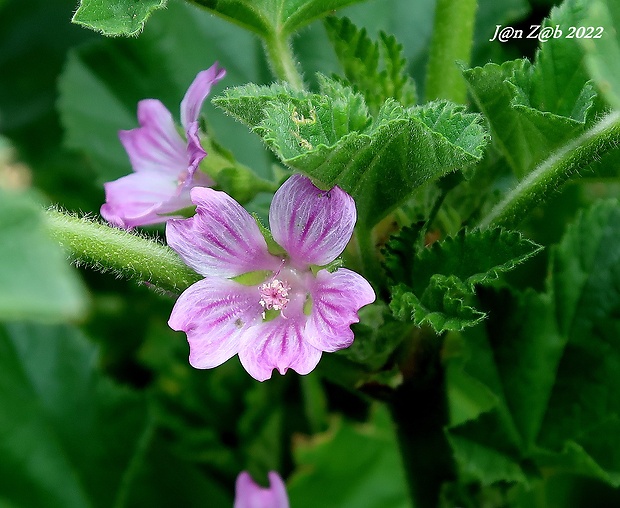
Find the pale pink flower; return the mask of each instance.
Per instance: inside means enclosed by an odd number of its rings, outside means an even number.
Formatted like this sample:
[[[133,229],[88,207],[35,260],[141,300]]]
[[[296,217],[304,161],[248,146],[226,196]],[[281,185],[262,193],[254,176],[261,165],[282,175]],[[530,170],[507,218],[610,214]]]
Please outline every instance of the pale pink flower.
[[[168,221],[166,232],[168,243],[190,267],[205,277],[187,289],[175,303],[169,322],[172,329],[186,332],[190,347],[190,363],[197,368],[214,368],[238,353],[243,367],[256,379],[262,381],[270,378],[274,368],[283,374],[290,368],[301,374],[308,374],[317,364],[323,351],[332,352],[349,346],[354,338],[350,325],[359,321],[357,310],[375,300],[374,290],[363,277],[343,267],[333,272],[312,268],[329,264],[341,254],[351,237],[356,219],[354,200],[337,186],[327,192],[319,189],[305,176],[295,175],[288,179],[274,195],[269,214],[272,237],[286,253],[279,255],[271,254],[254,218],[227,194],[207,188],[194,188],[191,192],[192,201],[197,206],[196,215],[188,219]]]
[[[268,477],[271,485],[267,488],[262,487],[256,484],[248,473],[244,471],[237,476],[234,508],[289,508],[289,502],[284,482],[276,472],[269,472]]]
[[[118,132],[120,139],[128,155],[134,172],[117,180],[105,184],[106,202],[101,208],[101,215],[112,224],[125,228],[165,222],[177,211],[191,206],[190,189],[196,186],[211,186],[214,182],[205,174],[197,169],[200,162],[206,155],[198,135],[198,118],[202,105],[212,86],[224,77],[226,71],[216,63],[208,69],[200,72],[189,87],[181,104],[181,122],[186,139],[179,134],[171,114],[158,99],[146,99],[139,102],[137,115],[140,127],[130,130]]]

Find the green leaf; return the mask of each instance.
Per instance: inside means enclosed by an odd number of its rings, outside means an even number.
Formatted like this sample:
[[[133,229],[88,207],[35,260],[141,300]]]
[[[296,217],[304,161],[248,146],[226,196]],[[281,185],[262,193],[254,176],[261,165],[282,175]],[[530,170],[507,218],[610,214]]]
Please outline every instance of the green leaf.
[[[551,264],[553,289],[556,296],[556,314],[559,331],[569,339],[558,372],[558,379],[550,400],[544,427],[540,437],[541,442],[551,448],[559,447],[563,440],[572,438],[592,454],[591,446],[606,466],[620,472],[620,459],[598,443],[600,427],[608,422],[617,422],[620,416],[620,394],[614,380],[620,368],[620,346],[616,339],[620,334],[620,207],[617,201],[607,201],[599,204],[580,216],[574,225],[568,229],[561,243],[554,252]]]
[[[356,3],[362,0],[225,0],[191,0],[196,4],[200,5],[264,37],[269,37],[275,35],[286,37],[313,21],[343,7]]]
[[[76,274],[70,266],[67,257],[55,242],[50,238],[44,222],[42,208],[31,195],[14,193],[0,189],[0,285],[0,320],[33,319],[58,322],[79,318],[86,312],[87,294]]]
[[[12,411],[3,411],[0,420],[0,446],[3,458],[0,464],[2,498],[19,506],[64,507],[73,508],[113,506],[122,478],[145,428],[145,405],[135,393],[117,386],[93,374],[97,359],[94,349],[78,331],[68,327],[48,328],[40,326],[16,324],[0,328],[0,361],[3,374],[1,378],[0,403]]]
[[[566,38],[566,33],[562,37],[548,39],[537,52],[534,66],[524,59],[506,62],[500,66],[493,64],[463,71],[475,101],[490,123],[494,141],[519,178],[528,173],[552,151],[584,131],[592,115],[595,93],[584,65],[583,53],[576,39]],[[585,0],[574,0],[552,10],[550,19],[546,20],[542,27],[552,28],[557,25],[564,27],[584,25]]]
[[[445,330],[461,330],[466,327],[476,325],[485,317],[484,313],[474,309],[474,294],[456,277],[449,277],[439,274],[432,277],[420,297],[415,294],[406,285],[399,285],[392,289],[392,299],[390,303],[390,307],[395,317],[403,321],[411,321],[417,326],[428,324],[438,333]]]
[[[371,422],[363,425],[358,425],[342,420],[335,421],[328,432],[316,436],[306,443],[299,441],[294,453],[297,469],[287,486],[292,507],[300,508],[313,508],[319,505],[326,508],[410,508],[401,459],[398,451],[395,434],[387,410],[383,407],[376,407]],[[351,468],[351,450],[355,450],[355,467]]]
[[[525,474],[550,474],[563,472],[591,476],[616,487],[620,484],[620,457],[618,453],[620,424],[620,393],[617,380],[620,364],[620,258],[620,204],[614,200],[598,203],[584,213],[568,228],[561,242],[552,251],[546,292],[538,294],[530,290],[517,295],[509,292],[481,291],[482,308],[490,313],[485,330],[479,327],[466,334],[460,352],[455,348],[447,369],[460,371],[457,375],[448,373],[447,380],[470,378],[470,382],[455,389],[448,388],[448,393],[463,400],[450,400],[449,405],[459,409],[472,400],[480,400],[476,411],[469,411],[470,421],[463,412],[448,432],[460,436],[453,444],[461,463],[479,480],[521,481],[506,471],[500,478],[490,457],[510,445],[513,464]],[[480,399],[481,385],[495,396]],[[479,443],[484,435],[484,447],[472,448],[472,443]],[[462,387],[472,387],[468,394]]]
[[[321,78],[321,94],[291,91],[287,85],[274,85],[270,87],[251,85],[226,90],[223,96],[214,99],[214,103],[252,128],[288,166],[313,178],[326,188],[338,185],[366,206],[359,208],[359,221],[367,226],[373,225],[410,196],[419,187],[457,169],[461,169],[481,159],[486,136],[478,115],[465,113],[462,107],[445,102],[436,102],[420,107],[405,109],[392,100],[387,101],[374,119],[370,119],[363,97],[349,88],[326,78]]]
[[[401,235],[387,243],[386,265],[393,267],[402,263],[408,270],[399,269],[400,278],[394,280],[402,283],[393,288],[390,306],[396,317],[402,320],[412,320],[416,325],[429,324],[438,332],[445,330],[459,330],[477,324],[485,317],[485,313],[475,309],[475,285],[487,285],[495,280],[503,273],[511,270],[518,264],[539,252],[541,247],[525,238],[518,232],[494,229],[490,230],[461,231],[458,235],[433,244],[429,247],[420,249],[417,243],[415,230],[405,230],[404,241],[412,241],[407,252]]]
[[[591,26],[596,28],[591,38],[578,39],[585,51],[587,68],[592,78],[597,85],[601,93],[614,108],[620,109],[620,7],[617,2],[606,0],[595,0],[588,3],[586,16],[582,26],[587,27]]]
[[[73,22],[100,32],[104,35],[111,36],[122,35],[129,36],[136,35],[141,32],[147,19],[154,10],[164,8],[167,0],[80,0],[80,5],[73,17]]]
[[[225,507],[231,503],[230,494],[200,471],[172,454],[166,441],[158,435],[153,413],[149,411],[146,398],[138,392],[116,384],[96,371],[101,358],[96,349],[78,329],[66,326],[49,327],[27,324],[0,325],[0,405],[11,410],[0,412],[0,502],[13,506],[35,506],[43,508],[103,508],[113,506],[141,506],[148,504],[170,506],[177,502],[192,508],[205,506],[212,502]]]
[[[328,17],[324,23],[347,81],[356,90],[363,94],[367,105],[372,113],[376,114],[384,102],[389,98],[393,98],[406,107],[416,103],[416,89],[414,81],[406,72],[407,62],[403,55],[403,46],[397,42],[396,38],[381,31],[379,41],[373,42],[367,34],[365,29],[359,29],[347,18]]]

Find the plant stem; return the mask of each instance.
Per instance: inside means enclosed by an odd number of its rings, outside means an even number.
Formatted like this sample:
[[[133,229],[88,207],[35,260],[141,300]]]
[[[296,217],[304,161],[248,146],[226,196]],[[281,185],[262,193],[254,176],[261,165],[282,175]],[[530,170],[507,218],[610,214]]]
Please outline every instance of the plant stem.
[[[606,153],[620,147],[620,112],[614,112],[605,117],[587,132],[572,142],[566,145],[542,163],[528,175],[499,203],[491,211],[481,222],[478,227],[483,228],[498,226],[509,228],[515,227],[522,220],[536,207],[558,191],[561,187],[571,176],[575,175],[592,163],[600,159]]]
[[[456,62],[461,61],[468,65],[471,55],[475,18],[477,7],[477,0],[461,0],[457,2],[453,0],[438,0],[436,5],[433,35],[431,41],[426,83],[426,100],[446,99],[462,104],[466,103],[466,83]]]
[[[298,70],[290,41],[288,37],[280,32],[274,32],[269,36],[265,37],[263,41],[267,57],[274,75],[280,80],[288,82],[295,90],[302,90],[304,86],[302,77]]]
[[[405,380],[395,393],[390,405],[392,417],[397,429],[397,433],[413,504],[417,508],[436,508],[439,504],[440,493],[443,483],[454,480],[456,476],[451,450],[443,429],[448,423],[444,368],[441,363],[440,355],[442,339],[426,329],[417,329],[413,338],[407,364],[401,367]]]
[[[125,231],[98,223],[90,219],[67,214],[54,210],[48,210],[46,214],[47,224],[52,237],[60,243],[80,265],[82,263],[104,272],[109,271],[124,277],[150,283],[158,288],[178,294],[202,277],[186,266],[172,249],[157,242]]]

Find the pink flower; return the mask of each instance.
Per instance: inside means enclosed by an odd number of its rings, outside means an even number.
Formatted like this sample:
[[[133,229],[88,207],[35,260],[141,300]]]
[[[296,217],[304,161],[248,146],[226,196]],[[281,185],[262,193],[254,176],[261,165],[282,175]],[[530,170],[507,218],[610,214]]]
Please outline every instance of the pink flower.
[[[206,155],[198,136],[198,117],[204,100],[210,92],[212,86],[224,77],[225,71],[216,64],[199,73],[189,87],[181,104],[181,123],[186,135],[186,141],[178,132],[171,114],[158,99],[145,99],[138,103],[138,120],[141,126],[131,130],[119,132],[119,137],[130,159],[134,173],[105,184],[106,202],[101,208],[101,215],[112,224],[126,228],[164,222],[176,211],[191,206],[190,189],[195,186],[209,186],[214,183],[207,175],[197,170],[199,163]]]
[[[237,476],[236,485],[236,491],[234,508],[289,508],[289,503],[284,482],[276,472],[269,472],[268,476],[270,483],[269,488],[263,488],[256,484],[248,473],[244,471]]]
[[[352,271],[341,268],[332,273],[324,269],[312,271],[312,267],[327,265],[340,255],[351,237],[356,219],[355,201],[337,186],[327,192],[316,188],[307,177],[295,175],[288,179],[274,195],[269,214],[272,236],[285,253],[279,255],[271,254],[254,218],[227,194],[206,188],[194,188],[191,192],[192,201],[197,205],[196,215],[186,220],[169,220],[166,231],[168,243],[188,265],[206,278],[187,288],[175,304],[169,322],[171,329],[186,332],[190,347],[190,363],[197,368],[213,368],[223,363],[236,354],[249,374],[260,381],[270,378],[274,367],[283,375],[289,367],[301,374],[307,374],[317,365],[323,351],[332,352],[349,346],[354,338],[350,325],[359,321],[357,310],[375,300],[374,291],[365,279]]]

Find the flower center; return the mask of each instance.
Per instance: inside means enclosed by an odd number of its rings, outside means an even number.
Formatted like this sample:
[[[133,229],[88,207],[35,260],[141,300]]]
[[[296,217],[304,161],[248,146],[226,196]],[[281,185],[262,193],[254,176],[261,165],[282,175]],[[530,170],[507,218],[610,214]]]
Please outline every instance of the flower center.
[[[290,285],[285,281],[281,281],[277,279],[274,279],[269,282],[263,284],[259,286],[260,298],[260,305],[266,310],[281,310],[285,308],[289,302],[289,292],[291,289]]]

